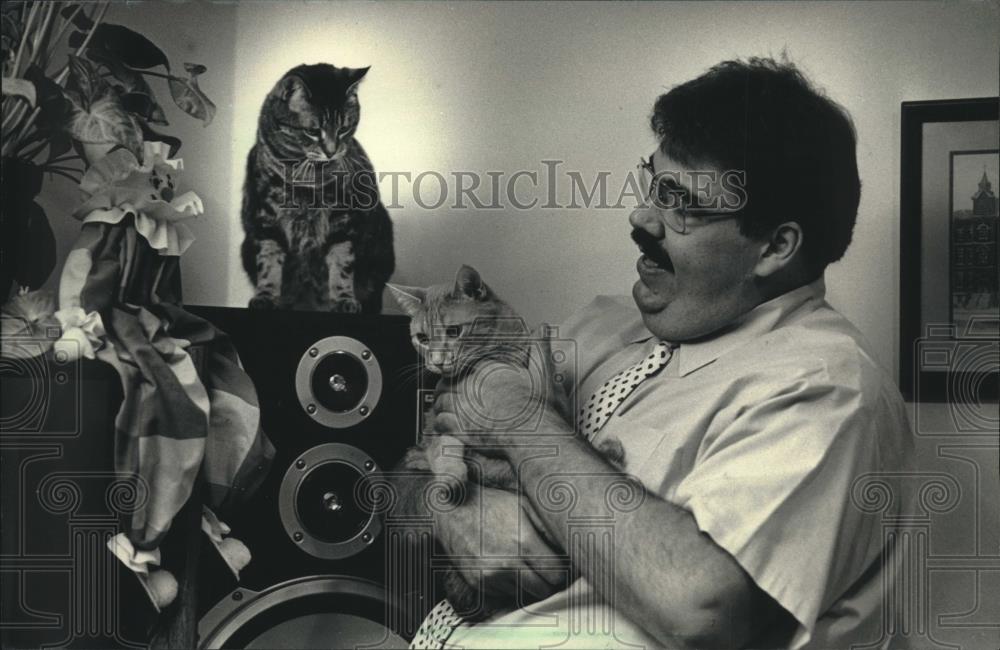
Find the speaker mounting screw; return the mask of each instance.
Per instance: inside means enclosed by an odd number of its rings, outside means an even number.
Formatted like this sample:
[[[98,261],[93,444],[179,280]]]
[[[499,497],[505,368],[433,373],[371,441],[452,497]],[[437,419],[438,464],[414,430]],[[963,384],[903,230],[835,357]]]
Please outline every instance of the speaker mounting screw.
[[[371,534],[367,532],[364,532],[362,536],[362,540],[366,543],[370,543],[373,539]]]
[[[314,404],[311,404],[307,405],[306,409],[309,414],[314,414],[316,411],[316,407]]]
[[[365,406],[361,406],[359,410],[360,415],[364,416],[368,415],[370,411],[369,407]]]
[[[372,460],[369,460],[365,461],[364,466],[365,470],[370,471],[374,469],[375,465],[375,464]]]
[[[235,591],[232,595],[232,599],[235,601],[240,601],[243,599],[243,595],[241,591]]]
[[[361,355],[363,360],[367,360],[371,358],[372,354],[369,350],[365,349],[367,350],[363,350]]]
[[[293,537],[294,541],[298,542],[302,542],[304,535],[300,532],[294,532]]]
[[[318,349],[314,347],[309,349],[309,356],[314,357],[318,356]]]
[[[300,459],[296,461],[295,466],[299,469],[304,469],[306,465],[305,461],[301,459]]]

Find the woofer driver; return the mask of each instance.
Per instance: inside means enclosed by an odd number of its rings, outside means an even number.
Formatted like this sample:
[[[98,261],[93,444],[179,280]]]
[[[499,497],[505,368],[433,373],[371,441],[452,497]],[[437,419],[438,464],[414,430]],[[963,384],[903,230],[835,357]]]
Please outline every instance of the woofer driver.
[[[306,350],[298,364],[295,377],[295,386],[297,397],[302,407],[311,418],[326,427],[338,429],[354,426],[368,417],[378,404],[382,389],[382,375],[379,362],[374,353],[358,340],[342,336],[334,336],[319,340]]]
[[[358,553],[374,542],[382,530],[382,517],[371,498],[367,498],[371,479],[379,475],[379,469],[373,459],[356,447],[339,443],[327,443],[312,448],[301,455],[289,466],[280,485],[278,501],[280,517],[285,531],[296,545],[314,557],[333,560],[349,557]]]
[[[266,648],[270,649],[341,648],[407,648],[409,643],[391,630],[391,622],[399,619],[398,606],[379,585],[367,580],[346,576],[305,576],[278,584],[259,592],[239,588],[217,603],[199,622],[199,648]]]

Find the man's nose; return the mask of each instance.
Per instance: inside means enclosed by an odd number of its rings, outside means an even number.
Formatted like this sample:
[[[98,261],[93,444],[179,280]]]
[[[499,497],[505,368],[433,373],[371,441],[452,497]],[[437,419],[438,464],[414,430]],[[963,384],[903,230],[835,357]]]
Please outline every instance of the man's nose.
[[[634,228],[644,230],[657,239],[662,239],[665,235],[663,222],[655,212],[654,208],[647,206],[639,206],[630,214],[629,219],[630,225]]]

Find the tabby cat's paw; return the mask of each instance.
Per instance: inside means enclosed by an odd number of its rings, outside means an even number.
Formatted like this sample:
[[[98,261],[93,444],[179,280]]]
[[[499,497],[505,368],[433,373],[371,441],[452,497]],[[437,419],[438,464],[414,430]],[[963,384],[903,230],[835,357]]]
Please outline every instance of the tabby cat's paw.
[[[256,310],[269,310],[277,308],[277,301],[273,296],[265,294],[257,294],[249,301],[248,308]]]
[[[337,313],[361,313],[361,303],[352,298],[347,298],[343,299],[334,300],[331,305],[330,311]]]

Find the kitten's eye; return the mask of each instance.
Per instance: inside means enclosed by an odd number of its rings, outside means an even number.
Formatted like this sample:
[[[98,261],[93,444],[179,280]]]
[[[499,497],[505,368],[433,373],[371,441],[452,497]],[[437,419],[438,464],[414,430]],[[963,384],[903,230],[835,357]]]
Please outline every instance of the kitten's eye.
[[[457,325],[455,326],[450,326],[445,328],[445,333],[448,338],[457,338],[461,335],[462,331],[462,325]]]
[[[304,132],[310,139],[317,140],[321,137],[322,133],[320,129],[305,129]]]
[[[416,334],[415,337],[418,343],[423,344],[427,344],[429,341],[429,336],[426,334],[421,332]]]

